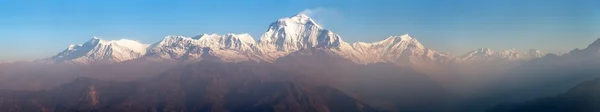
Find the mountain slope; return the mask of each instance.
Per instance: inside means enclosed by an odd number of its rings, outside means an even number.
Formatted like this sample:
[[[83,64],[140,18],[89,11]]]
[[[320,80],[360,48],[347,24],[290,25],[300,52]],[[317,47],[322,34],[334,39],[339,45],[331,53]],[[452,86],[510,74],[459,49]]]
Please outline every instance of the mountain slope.
[[[228,34],[224,35],[210,34],[205,34],[194,37],[176,36],[166,36],[163,40],[152,45],[148,49],[146,57],[150,59],[165,60],[201,60],[201,56],[204,48],[208,48],[212,49],[213,53],[219,57],[229,61],[246,61],[252,59],[248,56],[254,49],[254,44],[255,42],[250,35],[246,34]]]
[[[351,52],[352,50],[351,46],[347,43],[342,40],[340,36],[328,30],[324,29],[309,17],[303,13],[287,18],[282,18],[274,22],[270,25],[268,30],[262,35],[257,46],[260,50],[260,54],[270,60],[274,60],[278,58],[301,49],[317,47],[322,48],[330,48],[336,51],[341,52]]]
[[[599,38],[592,43],[590,44],[585,48],[583,49],[575,49],[564,55],[564,57],[569,57],[581,59],[585,59],[594,60],[600,58],[600,38]]]
[[[135,59],[145,55],[145,51],[148,45],[140,43],[136,41],[124,39],[119,40],[107,41],[95,37],[90,40],[82,45],[70,45],[67,49],[52,57],[44,60],[54,62],[81,63],[106,62],[120,62]]]
[[[363,63],[392,62],[400,64],[413,65],[428,63],[433,64],[447,62],[451,60],[452,56],[444,54],[425,48],[415,39],[407,35],[397,36],[392,36],[382,41],[370,43],[359,42],[351,44],[343,41],[340,36],[329,30],[323,28],[306,15],[302,14],[298,14],[288,18],[282,18],[271,24],[267,32],[264,33],[259,42],[258,47],[261,51],[262,55],[268,59],[274,60],[278,58],[302,49],[321,48],[329,49],[330,51],[334,52],[340,56],[358,63]]]
[[[376,42],[371,43],[357,42],[352,45],[361,56],[356,57],[362,57],[361,61],[365,63],[386,62],[392,62],[397,63],[403,65],[407,65],[426,66],[426,64],[439,64],[448,62],[452,60],[453,56],[446,54],[440,53],[436,51],[426,48],[420,43],[415,39],[411,37],[407,34],[399,36],[391,36],[384,40]]]
[[[164,61],[189,61],[193,62],[202,60],[201,56],[204,48],[210,48],[213,55],[226,62],[258,61],[273,62],[279,58],[298,51],[308,49],[325,49],[337,54],[336,56],[351,60],[356,63],[365,64],[383,62],[395,63],[399,65],[426,68],[435,68],[438,66],[445,66],[450,63],[458,61],[504,60],[528,60],[542,56],[543,54],[536,50],[531,50],[527,52],[519,52],[515,50],[506,50],[499,52],[494,52],[488,49],[481,49],[470,53],[460,57],[456,57],[449,54],[441,53],[425,47],[416,39],[411,37],[407,34],[399,36],[392,36],[381,41],[368,43],[364,42],[348,43],[344,41],[339,35],[329,30],[324,28],[307,15],[301,13],[290,17],[281,18],[270,24],[266,32],[256,41],[248,34],[227,34],[223,35],[213,34],[204,34],[192,37],[170,35],[164,38],[164,39],[149,46],[128,40],[108,41],[104,41],[96,38],[89,41],[82,45],[72,45],[68,49],[49,59],[47,59],[55,62],[72,62],[83,63],[106,62],[120,62],[134,59]]]
[[[271,24],[266,32],[261,37],[257,43],[249,34],[228,34],[224,35],[210,34],[204,34],[193,37],[178,36],[172,35],[166,37],[162,40],[149,46],[128,40],[110,41],[105,41],[95,38],[82,45],[72,45],[68,49],[49,59],[56,62],[67,62],[90,63],[102,61],[115,62],[120,62],[140,58],[140,59],[164,61],[197,61],[202,60],[201,56],[204,48],[210,48],[213,55],[227,62],[256,61],[260,61],[273,62],[279,58],[303,49],[311,49],[315,48],[326,49],[346,59],[352,60],[353,62],[367,64],[367,63],[390,62],[405,65],[416,65],[423,66],[429,64],[445,63],[454,58],[449,55],[440,53],[424,47],[415,39],[407,35],[399,36],[393,36],[382,41],[370,43],[359,42],[351,44],[344,42],[339,35],[318,25],[315,21],[305,14],[300,13],[291,17],[281,18]]]
[[[571,102],[566,100],[581,100],[576,97],[560,98],[547,98],[535,100],[529,102],[525,102],[536,98],[554,96],[569,90],[577,85],[594,78],[598,77],[600,73],[597,66],[600,66],[599,58],[594,47],[599,41],[597,41],[582,50],[576,49],[569,53],[560,55],[551,54],[525,62],[504,73],[493,78],[493,80],[485,81],[490,85],[494,85],[480,91],[485,91],[494,94],[501,95],[490,98],[498,98],[485,100],[489,102],[495,100],[499,103],[504,102],[522,102],[524,103],[508,104],[497,107],[496,111],[527,111],[519,109],[522,106],[526,106],[521,109],[534,109],[528,111],[540,111],[544,110],[551,111],[580,111],[578,110],[560,110],[565,108],[590,110],[586,108],[575,108],[570,104],[583,103],[587,105],[590,103],[576,102]],[[582,100],[583,102],[594,100],[591,97],[590,100]],[[569,104],[564,104],[559,102],[569,102]]]
[[[521,52],[515,49],[504,50],[497,52],[491,49],[487,48],[483,48],[473,51],[472,51],[464,55],[460,56],[460,59],[468,61],[518,61],[529,60],[537,58],[539,58],[545,55],[545,54],[538,50],[532,49],[525,52]]]

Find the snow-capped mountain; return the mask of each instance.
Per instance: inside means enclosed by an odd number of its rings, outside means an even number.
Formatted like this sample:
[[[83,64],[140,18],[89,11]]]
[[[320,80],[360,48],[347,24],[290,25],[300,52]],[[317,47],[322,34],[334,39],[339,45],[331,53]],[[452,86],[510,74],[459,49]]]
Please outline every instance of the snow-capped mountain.
[[[107,41],[95,37],[81,45],[71,45],[65,50],[52,57],[44,60],[49,61],[56,62],[79,63],[105,62],[118,62],[135,59],[145,55],[148,45],[135,41],[126,39]]]
[[[148,48],[146,57],[147,59],[170,60],[201,60],[201,56],[203,52],[203,48],[211,48],[214,56],[215,55],[222,58],[228,61],[243,61],[251,59],[243,54],[246,54],[252,52],[256,49],[254,46],[255,42],[253,38],[248,34],[228,34],[224,35],[210,34],[203,34],[198,36],[193,37],[177,36],[166,36],[163,40],[152,45]]]
[[[452,57],[426,48],[415,39],[414,39],[408,35],[396,36],[391,36],[386,40],[371,43],[359,42],[351,44],[344,42],[339,35],[329,30],[324,29],[309,17],[303,14],[298,14],[288,18],[282,18],[271,24],[268,30],[261,38],[259,42],[258,48],[261,52],[263,56],[268,57],[267,59],[276,59],[301,49],[314,48],[326,48],[340,56],[358,63],[392,62],[405,64],[409,65],[429,63],[445,62],[452,59]]]
[[[362,64],[382,62],[392,62],[400,65],[417,66],[433,66],[453,62],[457,60],[497,59],[528,59],[543,56],[539,51],[520,52],[509,50],[502,51],[497,53],[490,50],[478,50],[458,58],[446,53],[441,53],[425,47],[418,41],[407,34],[398,36],[391,36],[385,40],[368,43],[364,42],[348,43],[342,40],[339,35],[329,30],[325,29],[307,15],[301,13],[290,17],[281,18],[270,24],[268,29],[257,42],[248,34],[227,34],[223,35],[215,34],[204,34],[192,37],[181,36],[173,35],[167,36],[162,40],[151,45],[142,44],[136,41],[126,40],[106,41],[95,38],[82,45],[72,45],[64,51],[53,57],[47,60],[55,62],[65,62],[90,63],[99,61],[120,62],[135,59],[139,59],[163,61],[175,61],[179,60],[192,61],[198,61],[207,55],[213,56],[227,62],[254,61],[258,61],[273,62],[279,58],[301,50],[305,52],[315,48],[333,53],[337,56]],[[210,51],[210,54],[204,54],[207,47]]]
[[[424,47],[424,46],[415,39],[411,37],[407,34],[399,36],[391,36],[384,40],[370,43],[360,42],[353,43],[353,47],[357,52],[360,56],[355,57],[361,57],[361,61],[365,63],[380,62],[390,62],[410,64],[412,65],[419,64],[447,63],[453,59],[453,56],[435,51]]]
[[[257,46],[260,51],[260,54],[266,57],[265,59],[270,60],[274,60],[278,58],[301,49],[317,47],[322,48],[330,48],[335,51],[338,52],[344,56],[349,56],[345,53],[351,52],[352,48],[349,44],[343,41],[340,36],[334,33],[329,30],[324,29],[319,25],[311,18],[304,14],[301,13],[294,16],[287,18],[283,18],[279,19],[275,22],[270,25],[268,30],[262,35]]]
[[[468,61],[517,61],[528,60],[532,59],[539,58],[545,55],[545,54],[538,50],[533,49],[523,52],[518,51],[518,50],[513,48],[513,49],[504,50],[497,52],[491,49],[487,48],[482,48],[477,50],[468,53],[459,57],[460,59]]]

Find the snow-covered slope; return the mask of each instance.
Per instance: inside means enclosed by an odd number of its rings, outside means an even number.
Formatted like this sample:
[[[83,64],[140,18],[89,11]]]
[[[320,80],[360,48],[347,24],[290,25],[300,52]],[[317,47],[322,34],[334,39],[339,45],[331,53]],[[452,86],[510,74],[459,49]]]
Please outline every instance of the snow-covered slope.
[[[163,40],[150,46],[147,52],[147,59],[160,60],[202,60],[201,56],[204,52],[203,53],[204,48],[210,48],[212,53],[226,61],[243,61],[251,59],[248,55],[252,53],[255,48],[254,46],[255,42],[252,37],[248,34],[228,34],[224,35],[210,34],[203,34],[198,36],[193,37],[177,36],[173,36],[175,35],[165,37]]]
[[[538,50],[533,49],[523,52],[518,51],[518,50],[513,48],[513,49],[504,50],[497,52],[491,49],[487,48],[483,48],[476,50],[468,53],[459,57],[463,60],[466,61],[517,61],[528,60],[532,59],[539,58],[545,55],[545,54]]]
[[[323,28],[307,15],[301,13],[290,17],[282,18],[270,24],[269,28],[261,37],[257,43],[249,34],[227,34],[223,35],[211,34],[204,34],[192,37],[178,36],[173,35],[165,37],[162,41],[153,44],[148,47],[146,45],[126,40],[112,41],[105,41],[95,38],[82,45],[73,45],[51,59],[57,62],[92,62],[106,60],[117,62],[143,57],[140,59],[159,60],[202,60],[202,56],[204,48],[211,48],[211,54],[224,61],[233,62],[246,61],[250,60],[272,62],[291,53],[306,49],[318,48],[322,50],[328,50],[343,58],[351,60],[357,63],[391,62],[408,65],[437,63],[447,61],[454,58],[449,55],[440,53],[426,48],[415,39],[407,35],[397,36],[391,36],[387,39],[373,43],[358,42],[351,44],[344,42],[339,35],[329,30]]]
[[[532,50],[527,52],[519,52],[515,50],[507,50],[499,52],[494,52],[489,49],[481,49],[457,58],[457,57],[426,48],[418,41],[407,34],[398,36],[391,36],[385,40],[368,43],[366,42],[347,43],[337,34],[324,28],[308,16],[301,13],[290,17],[281,18],[270,24],[266,32],[256,41],[248,34],[227,34],[223,35],[213,34],[204,34],[192,37],[181,36],[173,35],[167,36],[162,40],[151,45],[147,45],[129,40],[106,41],[95,38],[82,45],[72,45],[64,51],[49,59],[55,62],[67,62],[88,63],[100,61],[119,62],[134,59],[140,59],[164,61],[198,61],[209,55],[220,60],[228,62],[253,61],[258,61],[273,62],[279,58],[283,57],[295,52],[320,51],[331,52],[338,56],[352,61],[356,63],[364,64],[382,62],[389,62],[401,65],[414,66],[434,66],[457,61],[472,60],[516,60],[536,58],[545,55],[536,50]],[[207,48],[210,49],[210,54],[205,54]],[[320,50],[310,50],[315,48]]]
[[[106,41],[95,37],[87,42],[81,45],[71,45],[65,50],[50,58],[44,60],[54,62],[80,63],[105,62],[120,62],[135,59],[145,55],[148,45],[140,43],[136,41],[124,39],[118,40]]]
[[[384,40],[376,42],[369,43],[361,42],[357,42],[353,44],[354,49],[361,55],[356,57],[362,57],[361,62],[367,63],[380,62],[393,62],[406,65],[416,65],[423,66],[419,64],[437,64],[446,63],[452,60],[453,56],[435,51],[430,49],[426,48],[414,38],[411,37],[407,34],[399,36],[391,36]]]
[[[340,56],[358,63],[394,62],[409,65],[443,62],[446,62],[452,59],[452,57],[426,48],[415,39],[408,35],[396,36],[392,36],[385,40],[371,43],[359,42],[351,44],[344,42],[339,35],[329,30],[324,29],[309,17],[303,14],[298,14],[288,18],[282,18],[271,24],[268,30],[264,34],[259,41],[257,49],[261,50],[260,55],[266,57],[266,59],[274,60],[278,58],[302,49],[319,48],[325,48],[335,53]]]
[[[330,37],[320,36],[323,34],[324,30],[310,18],[303,14],[299,14],[289,18],[282,18],[278,20],[270,25],[268,31],[264,33],[260,39],[260,47],[267,51],[274,51],[291,52],[296,51],[302,48],[315,47],[318,45],[324,46],[328,44],[333,44],[332,41],[336,41],[339,42],[339,40],[326,40],[331,38]],[[339,39],[338,37],[334,39]]]
[[[261,37],[257,46],[260,51],[260,55],[264,56],[268,60],[274,60],[278,58],[299,50],[302,49],[317,47],[322,48],[330,48],[342,54],[352,51],[352,47],[347,43],[342,40],[340,36],[334,33],[329,30],[324,29],[319,25],[311,18],[304,14],[301,13],[291,17],[278,19],[277,21],[272,23],[269,28]]]

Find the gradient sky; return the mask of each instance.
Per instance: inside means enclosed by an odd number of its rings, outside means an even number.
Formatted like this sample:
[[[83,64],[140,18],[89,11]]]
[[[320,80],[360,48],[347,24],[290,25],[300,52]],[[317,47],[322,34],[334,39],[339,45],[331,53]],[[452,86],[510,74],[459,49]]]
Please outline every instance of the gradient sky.
[[[583,48],[600,36],[600,0],[594,0],[1,0],[0,5],[0,60],[19,60],[49,57],[65,49],[71,44],[81,44],[95,36],[108,40],[127,38],[150,44],[161,40],[165,35],[181,35],[192,36],[204,33],[249,33],[257,40],[268,27],[270,23],[282,17],[290,16],[305,10],[310,10],[313,18],[324,27],[337,33],[348,42],[364,41],[369,42],[381,40],[393,35],[409,34],[427,47],[443,52],[447,52],[458,55],[480,48],[505,49],[516,48],[522,51],[534,48],[553,53],[564,53],[575,48]]]

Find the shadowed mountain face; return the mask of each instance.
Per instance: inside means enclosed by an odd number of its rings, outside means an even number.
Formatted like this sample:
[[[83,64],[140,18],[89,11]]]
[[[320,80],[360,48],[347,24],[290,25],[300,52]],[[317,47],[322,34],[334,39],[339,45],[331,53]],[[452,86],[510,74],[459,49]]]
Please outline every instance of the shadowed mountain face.
[[[489,111],[492,112],[596,112],[600,111],[600,101],[600,83],[600,79],[596,79],[594,80],[585,82],[578,85],[574,87],[567,92],[554,97],[542,98],[521,103],[515,103],[499,105]]]

